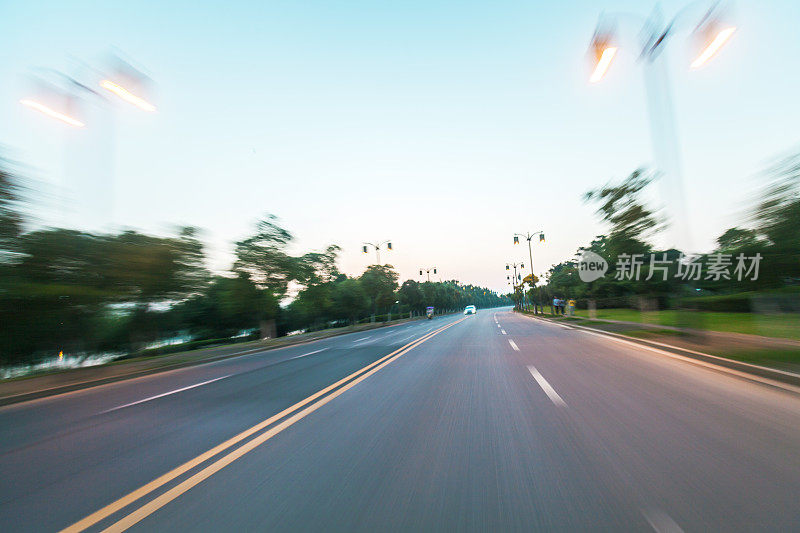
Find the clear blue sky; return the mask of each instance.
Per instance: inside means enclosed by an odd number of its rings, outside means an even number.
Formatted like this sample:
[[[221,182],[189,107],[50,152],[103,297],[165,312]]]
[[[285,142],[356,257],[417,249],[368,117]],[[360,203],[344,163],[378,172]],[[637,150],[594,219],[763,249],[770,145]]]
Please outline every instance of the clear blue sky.
[[[527,259],[527,251],[511,245],[513,232],[545,229],[548,243],[535,247],[536,273],[566,258],[604,229],[581,199],[583,192],[649,163],[652,157],[642,77],[633,49],[623,50],[601,85],[589,86],[586,49],[601,10],[647,13],[654,4],[638,1],[534,2],[530,1],[282,2],[87,2],[0,2],[0,141],[7,155],[25,164],[52,208],[42,220],[66,206],[72,185],[95,191],[112,188],[114,223],[162,233],[175,223],[204,227],[215,267],[223,270],[230,262],[229,242],[245,235],[261,213],[275,212],[298,237],[298,251],[338,242],[344,249],[341,265],[346,273],[357,274],[375,257],[360,254],[361,241],[392,238],[396,249],[386,258],[407,278],[416,278],[420,266],[438,266],[442,276],[504,289],[506,261]],[[708,248],[723,230],[740,221],[758,183],[757,174],[768,160],[797,146],[800,139],[798,88],[800,2],[779,0],[735,4],[737,33],[714,60],[698,72],[687,69],[693,53],[687,32],[679,33],[670,44],[669,56],[691,222],[698,248]],[[111,119],[97,114],[86,130],[70,130],[20,106],[32,67],[51,67],[80,77],[82,61],[99,67],[114,48],[143,68],[154,79],[158,112],[152,116],[119,106]],[[661,2],[668,17],[687,2]]]

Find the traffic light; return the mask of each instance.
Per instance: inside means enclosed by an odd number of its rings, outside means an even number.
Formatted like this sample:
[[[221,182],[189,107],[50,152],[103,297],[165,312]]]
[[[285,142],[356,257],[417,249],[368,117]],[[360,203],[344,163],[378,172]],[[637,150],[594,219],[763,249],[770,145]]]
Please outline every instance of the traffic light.
[[[435,267],[433,270],[434,275],[435,274],[437,274],[437,270]]]
[[[506,266],[506,270],[509,270],[510,268],[508,264]]]
[[[366,254],[368,250],[367,251],[367,246],[365,245],[363,246],[362,247],[363,253],[365,253]]]
[[[540,233],[539,237],[539,241],[542,242],[546,241],[545,240],[545,235],[542,233]]]
[[[524,267],[524,263],[521,263],[520,266],[521,269],[525,268]]]
[[[513,237],[514,241],[514,245],[519,244],[519,238],[518,236],[515,236]]]
[[[419,272],[420,277],[421,275],[422,277],[423,272],[421,269]]]
[[[521,280],[522,278],[521,274],[518,274],[518,280]]]
[[[390,242],[388,242],[387,245],[388,250],[392,250],[392,243]]]

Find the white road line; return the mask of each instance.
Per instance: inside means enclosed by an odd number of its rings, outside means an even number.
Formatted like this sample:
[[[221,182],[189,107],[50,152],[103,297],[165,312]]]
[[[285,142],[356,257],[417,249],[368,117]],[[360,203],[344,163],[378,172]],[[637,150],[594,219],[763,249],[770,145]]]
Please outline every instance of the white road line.
[[[402,339],[399,339],[398,342],[404,342],[409,339],[410,339],[416,335],[412,334]]]
[[[367,337],[363,337],[352,342],[357,343],[364,341],[371,338],[371,336],[365,336]]]
[[[501,333],[504,335],[506,335],[507,334],[505,330],[503,329],[501,329]]]
[[[533,377],[551,400],[555,404],[559,406],[566,407],[566,403],[564,401],[534,366],[530,365],[527,368]]]
[[[520,351],[519,347],[516,344],[513,340],[509,339],[508,340],[508,341],[512,348],[516,351]]]
[[[677,523],[665,513],[658,509],[642,509],[641,511],[644,517],[654,530],[658,533],[683,533],[683,531]]]
[[[292,357],[286,360],[293,360],[297,359],[311,355],[327,350],[329,348],[323,348],[321,349],[315,350],[304,354]]]
[[[500,328],[501,328],[501,326],[498,322],[497,327]]]
[[[112,408],[101,412],[100,414],[107,413],[127,407],[139,404],[163,397],[181,392],[198,387],[230,377],[232,374],[220,377],[185,387],[164,393],[133,402]]]

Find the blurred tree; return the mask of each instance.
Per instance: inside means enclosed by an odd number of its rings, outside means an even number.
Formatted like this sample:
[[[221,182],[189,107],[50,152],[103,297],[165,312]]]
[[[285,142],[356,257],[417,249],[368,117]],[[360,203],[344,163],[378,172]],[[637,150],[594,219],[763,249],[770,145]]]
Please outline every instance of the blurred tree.
[[[347,318],[351,323],[355,323],[359,318],[368,312],[369,299],[362,285],[358,279],[346,278],[335,283],[332,291],[331,298],[333,303],[334,315],[338,318]]]
[[[235,248],[236,260],[234,264],[234,271],[243,273],[260,287],[268,289],[279,299],[286,295],[288,288],[289,282],[301,276],[301,266],[297,259],[288,254],[287,249],[293,238],[290,232],[280,226],[277,217],[268,214],[264,219],[258,222],[255,234],[241,241],[237,242]]]
[[[426,307],[424,297],[419,282],[412,280],[408,280],[403,283],[398,291],[398,299],[403,306],[418,313],[424,312],[424,308]]]
[[[23,216],[21,212],[22,201],[21,194],[21,186],[17,177],[12,174],[8,167],[8,163],[0,157],[0,264],[6,263],[16,256],[18,240],[23,230]]]
[[[329,245],[324,252],[309,252],[298,258],[298,281],[304,285],[324,284],[335,280],[340,274],[336,264],[341,248],[336,245]]]
[[[397,284],[398,274],[393,270],[391,265],[370,265],[359,279],[364,291],[369,299],[373,315],[377,313],[377,308],[386,308],[393,304],[395,300],[394,292],[397,288]]]
[[[664,224],[654,211],[645,206],[640,197],[642,192],[653,180],[656,175],[644,169],[637,169],[619,184],[606,186],[586,193],[583,200],[600,204],[597,212],[610,226],[610,233],[604,244],[607,252],[613,257],[623,254],[647,253],[651,250],[647,241],[648,236],[662,228]]]
[[[718,247],[718,251],[729,253],[740,249],[751,248],[758,245],[758,235],[753,229],[744,229],[735,227],[727,230],[716,240]]]

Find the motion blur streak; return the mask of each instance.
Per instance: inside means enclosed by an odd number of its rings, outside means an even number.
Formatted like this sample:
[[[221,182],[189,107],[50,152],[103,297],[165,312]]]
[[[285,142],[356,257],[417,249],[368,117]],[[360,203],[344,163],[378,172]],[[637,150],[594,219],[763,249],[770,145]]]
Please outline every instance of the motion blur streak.
[[[595,83],[601,80],[608,68],[617,50],[617,47],[609,47],[604,50],[590,79],[590,83]]]
[[[462,319],[442,327],[435,331],[422,336],[355,372],[261,422],[154,480],[140,488],[95,512],[76,523],[62,530],[63,533],[75,533],[83,531],[199,465],[284,417],[296,412],[302,407],[317,399],[352,379],[368,371],[370,372],[338,391],[335,395],[340,394],[362,379],[372,374],[393,360],[451,326],[463,320]],[[281,426],[276,426],[272,432],[263,435],[270,435],[259,442],[259,444],[267,440],[273,435],[282,430],[277,428],[289,427],[286,420]],[[199,474],[190,478],[198,483],[207,477],[198,478]],[[177,497],[176,488],[167,493]],[[140,521],[142,517],[140,509],[136,515]],[[154,500],[147,505],[152,506],[155,502],[160,500]],[[326,402],[335,396],[326,398]],[[220,460],[214,465],[222,464]],[[182,483],[179,487],[186,486]],[[130,519],[130,514],[125,520]]]
[[[84,123],[74,118],[59,112],[45,105],[30,99],[23,99],[19,101],[21,104],[31,108],[51,117],[66,123],[72,126],[81,128],[84,127]]]
[[[135,95],[123,87],[109,80],[101,81],[100,86],[115,94],[124,100],[138,107],[143,110],[150,112],[156,112],[156,107],[140,97]]]
[[[141,507],[105,529],[106,532],[120,532],[125,531],[192,488],[213,475],[295,423],[352,388],[394,361],[439,333],[465,320],[464,318],[448,324],[396,351],[380,360],[378,365],[372,364],[356,373],[359,374],[368,368],[373,367],[367,372],[346,384],[342,387],[298,412],[254,439],[208,466],[185,481]]]
[[[714,39],[695,60],[691,65],[691,69],[697,69],[707,62],[722,46],[732,35],[736,29],[734,26],[720,31]]]

